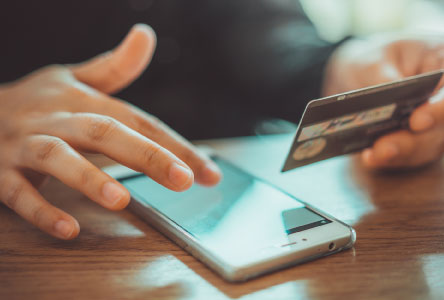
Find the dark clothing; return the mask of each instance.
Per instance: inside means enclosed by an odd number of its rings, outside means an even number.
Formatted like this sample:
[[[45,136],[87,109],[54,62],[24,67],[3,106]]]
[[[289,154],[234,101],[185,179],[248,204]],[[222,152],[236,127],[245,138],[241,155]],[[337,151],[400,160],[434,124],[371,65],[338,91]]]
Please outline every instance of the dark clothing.
[[[152,63],[144,74],[133,85],[117,95],[157,116],[186,137],[191,139],[241,135],[249,135],[257,122],[265,118],[282,118],[295,122],[299,120],[306,102],[319,96],[323,69],[328,58],[336,46],[321,40],[297,1],[281,0],[139,0],[117,1],[102,0],[86,1],[29,1],[4,1],[0,6],[0,18],[2,43],[0,49],[0,82],[10,81],[42,66],[55,63],[71,63],[80,62],[116,46],[134,23],[141,22],[151,25],[157,33],[158,45]]]

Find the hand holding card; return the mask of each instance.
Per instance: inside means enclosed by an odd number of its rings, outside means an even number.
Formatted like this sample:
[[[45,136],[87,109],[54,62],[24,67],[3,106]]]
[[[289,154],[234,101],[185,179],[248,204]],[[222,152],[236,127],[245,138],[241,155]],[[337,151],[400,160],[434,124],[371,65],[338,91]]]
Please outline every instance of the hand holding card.
[[[408,128],[408,119],[413,110],[427,101],[439,82],[443,72],[439,71],[409,78],[391,83],[371,87],[311,101],[306,108],[298,129],[293,143],[283,169],[285,171],[333,157],[361,150],[370,147],[379,137],[402,128]],[[372,153],[367,152],[368,162],[372,160]]]
[[[416,167],[433,162],[443,157],[444,149],[444,88],[442,88],[429,101],[418,108],[412,114],[409,121],[411,131],[403,130],[391,133],[376,140],[372,147],[363,151],[362,158],[364,165],[371,168],[383,169]]]

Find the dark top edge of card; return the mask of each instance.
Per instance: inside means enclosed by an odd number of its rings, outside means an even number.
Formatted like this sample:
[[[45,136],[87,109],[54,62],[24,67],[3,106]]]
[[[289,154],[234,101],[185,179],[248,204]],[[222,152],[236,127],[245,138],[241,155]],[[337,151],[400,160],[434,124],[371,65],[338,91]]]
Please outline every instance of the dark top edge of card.
[[[368,93],[374,93],[383,92],[394,89],[399,88],[405,88],[403,87],[416,83],[417,79],[427,78],[434,75],[438,75],[442,76],[444,73],[444,69],[435,71],[409,77],[387,83],[380,84],[350,91],[329,96],[313,100],[308,103],[306,107],[315,107],[321,105],[332,103],[327,100],[339,101],[351,99],[357,97],[362,96]]]
[[[354,113],[376,107],[385,105],[391,102],[402,101],[422,97],[429,97],[435,89],[444,72],[440,71],[419,76],[411,77],[404,80],[371,87],[329,97],[310,102],[307,106],[300,124],[302,126],[315,123],[325,119],[334,118],[341,114]]]

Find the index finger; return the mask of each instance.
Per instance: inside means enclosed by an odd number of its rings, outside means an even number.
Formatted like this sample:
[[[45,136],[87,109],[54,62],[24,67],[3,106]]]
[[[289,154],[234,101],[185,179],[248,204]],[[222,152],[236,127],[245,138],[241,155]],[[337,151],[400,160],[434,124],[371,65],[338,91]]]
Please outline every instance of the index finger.
[[[57,137],[69,144],[74,148],[102,153],[116,161],[134,170],[139,171],[144,173],[155,181],[174,191],[182,191],[190,187],[193,182],[193,173],[187,165],[168,150],[162,147],[148,138],[133,130],[111,117],[89,113],[56,113],[47,118],[31,121],[36,134],[42,134]],[[44,158],[48,155],[44,152]]]
[[[97,103],[93,109],[96,113],[108,115],[114,118],[145,136],[154,141],[163,147],[169,150],[186,163],[193,170],[196,181],[201,184],[210,186],[218,183],[222,177],[221,172],[217,165],[206,155],[197,149],[195,146],[157,118],[141,110],[122,101],[112,98],[105,97],[97,100]]]

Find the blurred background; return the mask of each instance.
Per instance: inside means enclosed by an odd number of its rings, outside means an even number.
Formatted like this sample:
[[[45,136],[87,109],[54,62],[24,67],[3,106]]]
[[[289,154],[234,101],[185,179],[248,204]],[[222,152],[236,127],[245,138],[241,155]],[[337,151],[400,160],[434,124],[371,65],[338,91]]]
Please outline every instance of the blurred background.
[[[444,1],[440,0],[327,0],[301,0],[304,9],[317,28],[322,38],[332,42],[336,42],[349,35],[358,36],[363,36],[380,32],[395,31],[405,31],[417,33],[425,33],[444,34]]]
[[[384,32],[399,32],[404,31],[444,35],[444,1],[420,0],[198,0],[191,1],[175,0],[129,0],[123,1],[93,0],[66,1],[52,0],[31,1],[17,0],[0,2],[0,83],[13,81],[37,69],[50,64],[77,63],[114,48],[124,37],[133,24],[141,22],[151,25],[156,32],[158,41],[153,60],[145,73],[129,87],[115,96],[129,102],[158,117],[187,138],[198,139],[252,135],[276,132],[294,129],[282,123],[268,120],[286,120],[297,124],[308,101],[320,97],[324,70],[329,58],[338,46],[348,38]]]

